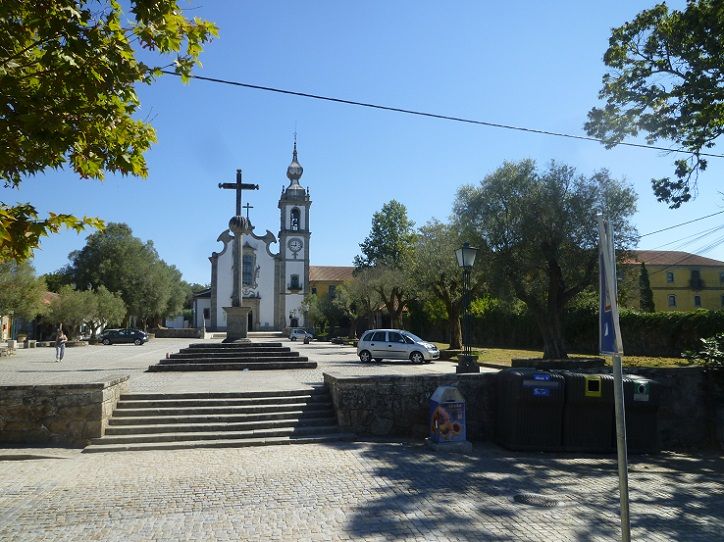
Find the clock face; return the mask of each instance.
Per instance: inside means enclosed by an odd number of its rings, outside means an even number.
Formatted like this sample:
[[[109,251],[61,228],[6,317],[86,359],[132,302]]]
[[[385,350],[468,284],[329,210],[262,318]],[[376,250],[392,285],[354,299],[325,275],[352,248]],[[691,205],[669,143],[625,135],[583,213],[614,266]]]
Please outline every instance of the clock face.
[[[299,252],[302,248],[303,244],[301,239],[295,238],[293,238],[288,241],[288,247],[291,251],[295,253]]]

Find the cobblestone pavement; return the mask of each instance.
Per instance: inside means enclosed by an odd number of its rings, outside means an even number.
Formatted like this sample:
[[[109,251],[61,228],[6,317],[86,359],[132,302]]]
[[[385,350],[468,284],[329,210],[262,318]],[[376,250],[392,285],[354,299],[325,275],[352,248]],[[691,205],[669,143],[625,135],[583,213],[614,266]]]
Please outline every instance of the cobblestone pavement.
[[[510,453],[491,445],[476,444],[472,454],[440,454],[417,442],[355,442],[254,448],[81,454],[73,449],[0,449],[0,542],[66,541],[271,540],[458,541],[613,541],[619,539],[616,457]],[[364,366],[356,358],[352,348],[321,344],[293,344],[294,348],[321,364],[317,370],[190,373],[144,373],[147,366],[187,345],[189,340],[157,339],[144,346],[89,347],[68,349],[65,362],[55,364],[53,349],[21,350],[15,357],[0,359],[0,385],[92,381],[128,373],[131,391],[194,391],[296,388],[320,383],[323,371],[357,374],[393,373],[412,374],[419,371],[454,372],[454,365],[442,362],[420,367],[398,362]],[[630,480],[633,541],[719,541],[724,527],[724,458],[712,454],[632,456]],[[523,500],[556,505],[548,508],[515,502],[515,496],[529,497]]]
[[[617,476],[613,457],[558,458],[552,455],[512,454],[491,446],[477,446],[470,455],[439,455],[417,443],[359,442],[258,448],[81,454],[67,450],[7,450],[0,452],[0,540],[7,542],[62,541],[230,540],[511,541],[618,541]],[[630,479],[633,541],[719,541],[724,523],[724,496],[722,492],[723,458],[666,454],[651,458],[633,460]],[[514,495],[527,494],[545,495],[561,505],[547,508],[515,503]]]

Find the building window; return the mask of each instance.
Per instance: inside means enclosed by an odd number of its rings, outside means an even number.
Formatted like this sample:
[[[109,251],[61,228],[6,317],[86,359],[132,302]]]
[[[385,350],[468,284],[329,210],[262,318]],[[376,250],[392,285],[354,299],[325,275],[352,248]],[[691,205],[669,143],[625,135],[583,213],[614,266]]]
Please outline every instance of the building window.
[[[206,319],[210,319],[210,309],[208,308],[204,308],[203,311],[203,318]]]
[[[694,298],[694,306],[697,307],[701,307],[701,296],[697,295],[695,295]]]
[[[694,290],[699,290],[703,289],[704,285],[702,278],[701,280],[700,270],[691,270],[690,284],[691,288],[696,289]]]
[[[300,289],[299,275],[293,273],[290,277],[290,289]]]
[[[724,295],[722,295],[721,298],[721,307],[723,307],[724,309]]]
[[[300,230],[300,210],[297,208],[292,208],[290,215],[290,229],[294,231]]]
[[[724,283],[724,272],[720,272],[719,279],[720,277],[720,283]]]
[[[253,271],[254,255],[245,254],[243,257],[243,262],[242,267],[243,273],[242,281],[244,286],[249,286],[252,284],[253,276]]]
[[[315,287],[314,286],[311,290],[312,295],[317,295],[317,288]]]
[[[677,306],[676,299],[676,295],[672,295],[674,294],[668,296],[668,306],[671,307],[675,307]]]
[[[334,299],[336,296],[336,285],[330,285],[328,291],[328,296],[330,299]]]
[[[666,282],[669,283],[674,283],[674,273],[672,272],[667,272],[666,275]]]

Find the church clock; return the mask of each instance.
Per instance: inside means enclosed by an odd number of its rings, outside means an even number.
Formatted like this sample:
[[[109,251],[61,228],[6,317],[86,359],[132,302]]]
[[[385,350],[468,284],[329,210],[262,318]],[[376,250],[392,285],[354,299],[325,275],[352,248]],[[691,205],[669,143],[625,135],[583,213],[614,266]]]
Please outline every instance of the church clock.
[[[303,243],[301,239],[297,238],[290,238],[287,244],[287,245],[291,252],[295,254],[295,256],[302,249],[303,245]]]

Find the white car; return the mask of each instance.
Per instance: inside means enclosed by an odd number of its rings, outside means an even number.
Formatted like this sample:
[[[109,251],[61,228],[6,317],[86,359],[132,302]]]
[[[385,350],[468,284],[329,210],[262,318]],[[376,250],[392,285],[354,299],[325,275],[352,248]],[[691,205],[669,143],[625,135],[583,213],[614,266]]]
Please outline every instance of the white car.
[[[289,337],[290,341],[303,340],[307,338],[311,340],[313,338],[313,334],[309,332],[303,328],[291,328]]]
[[[367,363],[374,359],[377,362],[387,359],[409,360],[413,363],[428,363],[439,358],[440,354],[439,350],[434,344],[427,342],[408,331],[396,329],[373,329],[364,333],[358,343],[357,353],[361,361]]]

